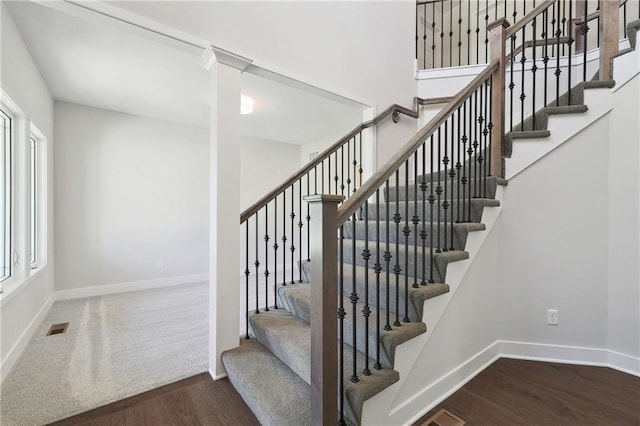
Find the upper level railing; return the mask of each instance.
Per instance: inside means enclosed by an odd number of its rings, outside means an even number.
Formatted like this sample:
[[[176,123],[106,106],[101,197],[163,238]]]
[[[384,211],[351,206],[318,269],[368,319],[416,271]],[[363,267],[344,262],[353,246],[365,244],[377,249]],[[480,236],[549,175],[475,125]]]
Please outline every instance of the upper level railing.
[[[418,0],[416,4],[415,49],[415,56],[418,69],[428,69],[483,64],[489,63],[489,24],[505,17],[512,25],[517,24],[522,18],[545,2],[540,0]],[[599,13],[601,0],[558,0],[547,13],[551,17],[556,17],[560,13],[561,19],[550,19],[545,31],[565,41],[572,37],[576,42],[574,53],[598,48],[600,37]],[[640,3],[636,1],[619,0],[619,28],[621,37],[626,39],[626,25],[629,21],[640,18]],[[549,47],[553,51],[557,48],[567,50],[563,43]]]

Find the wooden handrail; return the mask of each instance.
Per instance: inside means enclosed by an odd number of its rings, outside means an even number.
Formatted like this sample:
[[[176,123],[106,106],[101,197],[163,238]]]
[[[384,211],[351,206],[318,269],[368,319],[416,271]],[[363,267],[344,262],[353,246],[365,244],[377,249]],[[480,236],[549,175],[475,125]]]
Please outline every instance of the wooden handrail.
[[[462,90],[433,118],[415,135],[383,166],[371,177],[350,197],[339,207],[337,224],[342,224],[358,210],[362,204],[378,190],[384,183],[424,142],[457,108],[479,87],[488,79],[499,66],[499,61],[495,61],[490,64]]]
[[[531,11],[522,19],[517,22],[508,28],[505,34],[505,39],[507,39],[520,30],[530,22],[542,12],[559,0],[546,0]]]
[[[597,10],[587,15],[586,20],[588,22],[593,20],[599,17],[600,15],[600,10]],[[578,19],[574,20],[574,25],[579,26],[581,26],[585,24],[585,20],[584,16]],[[624,6],[627,2],[629,0],[620,0],[619,4],[619,8],[620,7]]]

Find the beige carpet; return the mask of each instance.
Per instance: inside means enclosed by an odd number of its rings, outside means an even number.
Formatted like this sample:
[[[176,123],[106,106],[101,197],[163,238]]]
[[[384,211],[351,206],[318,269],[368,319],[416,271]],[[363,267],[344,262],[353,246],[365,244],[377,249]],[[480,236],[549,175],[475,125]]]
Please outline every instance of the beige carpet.
[[[0,425],[5,426],[22,425],[35,426],[58,420],[208,370],[208,287],[207,282],[166,288],[56,302],[10,373],[2,384],[0,407]],[[44,337],[52,323],[71,322],[65,334]]]

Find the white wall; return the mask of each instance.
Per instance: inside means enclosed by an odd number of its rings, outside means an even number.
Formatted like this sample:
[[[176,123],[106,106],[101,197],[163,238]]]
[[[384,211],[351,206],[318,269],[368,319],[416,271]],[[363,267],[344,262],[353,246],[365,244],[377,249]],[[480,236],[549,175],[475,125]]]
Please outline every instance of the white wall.
[[[208,130],[73,104],[55,102],[56,141],[55,154],[56,163],[55,186],[57,205],[56,210],[57,252],[56,289],[61,290],[200,274],[208,272],[209,212],[209,141]],[[157,266],[159,261],[165,265],[162,269]]]
[[[282,183],[300,167],[301,146],[242,135],[241,156],[240,168],[241,172],[241,209],[245,209],[278,185]]]
[[[3,89],[47,138],[48,148],[48,184],[47,189],[48,241],[47,254],[48,264],[39,274],[25,284],[10,298],[2,301],[0,318],[1,322],[0,355],[2,362],[2,377],[4,378],[26,344],[37,322],[39,312],[42,316],[53,301],[54,289],[54,227],[53,170],[54,125],[53,100],[47,87],[32,59],[3,2],[1,9],[1,85]]]

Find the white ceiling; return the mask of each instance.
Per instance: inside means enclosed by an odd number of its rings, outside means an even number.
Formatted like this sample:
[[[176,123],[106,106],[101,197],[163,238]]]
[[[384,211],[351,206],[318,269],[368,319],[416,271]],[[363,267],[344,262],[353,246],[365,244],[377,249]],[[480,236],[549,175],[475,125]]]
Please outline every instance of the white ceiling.
[[[199,57],[194,51],[177,48],[167,43],[158,43],[150,37],[142,37],[134,31],[123,30],[123,23],[83,19],[40,4],[24,2],[6,2],[12,16],[54,99],[143,116],[204,127],[208,126],[209,105],[208,100],[208,73],[199,63]],[[362,121],[362,107],[348,105],[290,86],[244,72],[242,79],[242,92],[255,99],[255,112],[241,118],[242,134],[292,144],[303,144],[331,135],[349,130]]]

